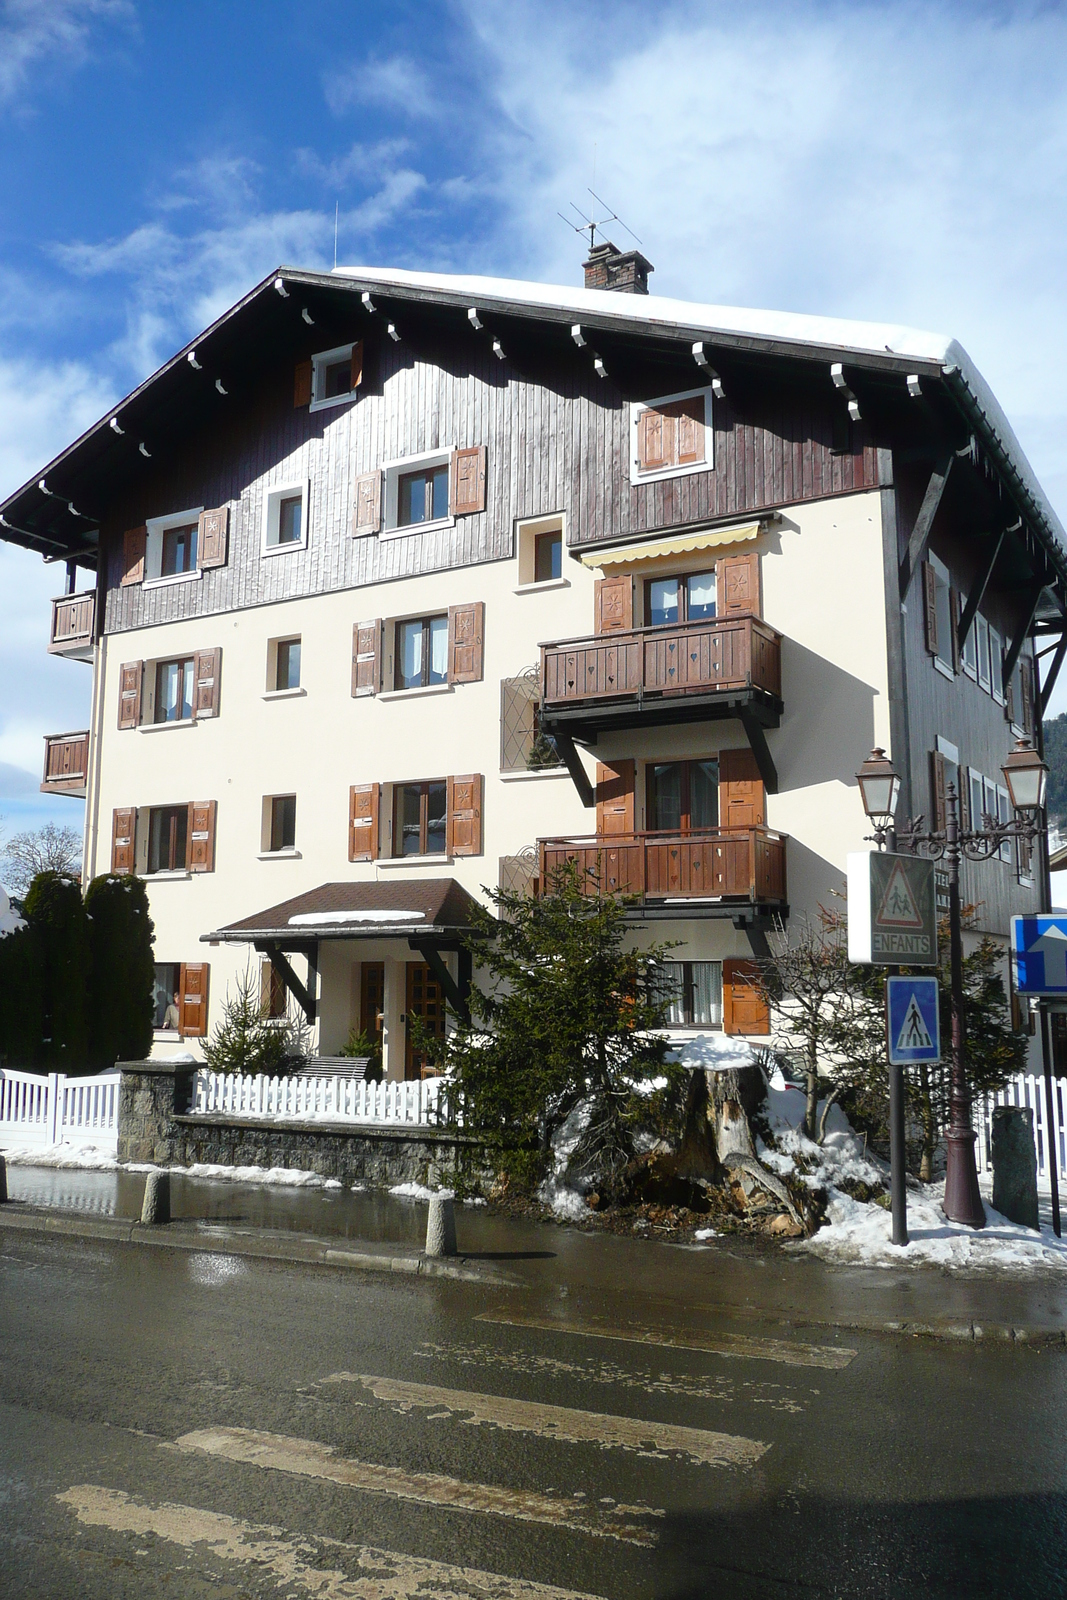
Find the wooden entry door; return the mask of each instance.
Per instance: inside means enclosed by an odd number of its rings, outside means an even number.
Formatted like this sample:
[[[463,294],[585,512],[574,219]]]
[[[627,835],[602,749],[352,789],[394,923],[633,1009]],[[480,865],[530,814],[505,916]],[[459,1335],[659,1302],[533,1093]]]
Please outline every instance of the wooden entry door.
[[[415,1048],[410,1020],[413,1015],[421,1018],[426,1031],[435,1038],[444,1039],[445,1032],[446,1002],[440,985],[428,964],[412,962],[406,966],[406,1039],[405,1078],[418,1079],[432,1072],[424,1054]]]
[[[363,962],[361,966],[360,993],[360,1027],[376,1044],[380,1055],[382,1046],[384,1013],[384,963],[372,962]]]

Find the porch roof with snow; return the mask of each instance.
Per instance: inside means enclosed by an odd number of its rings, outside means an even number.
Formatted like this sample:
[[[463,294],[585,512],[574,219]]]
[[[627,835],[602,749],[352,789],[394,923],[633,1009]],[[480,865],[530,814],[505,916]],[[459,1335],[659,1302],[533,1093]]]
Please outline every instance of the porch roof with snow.
[[[291,899],[201,936],[202,943],[270,943],[280,948],[303,949],[312,941],[397,938],[439,945],[456,941],[472,928],[475,899],[451,877],[407,883],[361,882],[324,884]]]

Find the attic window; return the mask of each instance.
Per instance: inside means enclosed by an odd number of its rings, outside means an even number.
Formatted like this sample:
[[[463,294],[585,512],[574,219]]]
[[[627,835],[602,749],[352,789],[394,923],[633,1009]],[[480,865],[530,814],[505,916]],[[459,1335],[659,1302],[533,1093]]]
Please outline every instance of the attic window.
[[[710,470],[713,466],[712,392],[709,387],[670,395],[631,405],[631,483],[638,483]]]
[[[362,380],[363,346],[360,341],[317,354],[312,357],[312,392],[310,409],[314,411],[350,401]]]

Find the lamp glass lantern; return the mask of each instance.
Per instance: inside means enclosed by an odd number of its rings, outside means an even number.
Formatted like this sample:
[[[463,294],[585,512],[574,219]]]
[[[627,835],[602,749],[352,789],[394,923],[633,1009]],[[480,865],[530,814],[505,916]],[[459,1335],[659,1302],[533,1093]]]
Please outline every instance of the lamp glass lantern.
[[[1014,810],[1025,813],[1036,813],[1044,804],[1048,773],[1048,767],[1028,740],[1020,739],[1004,763],[1002,770]]]
[[[876,825],[887,828],[891,825],[899,797],[900,779],[883,749],[877,746],[857,772],[857,780],[866,814]]]

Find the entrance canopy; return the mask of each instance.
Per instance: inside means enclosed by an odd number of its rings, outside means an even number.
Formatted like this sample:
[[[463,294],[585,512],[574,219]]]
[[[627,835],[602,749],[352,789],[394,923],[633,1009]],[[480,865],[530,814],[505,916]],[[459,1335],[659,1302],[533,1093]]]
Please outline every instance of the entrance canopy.
[[[329,883],[200,937],[202,943],[251,944],[258,952],[267,956],[279,977],[303,1009],[309,1022],[315,1022],[317,1007],[318,948],[322,941],[402,939],[428,963],[454,1010],[466,1016],[471,972],[471,953],[463,946],[463,938],[473,930],[476,900],[453,879],[425,879],[415,883],[352,882]],[[306,956],[308,964],[308,985],[301,983],[287,958],[292,952]],[[442,959],[441,951],[458,950],[458,984]]]

